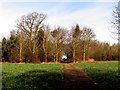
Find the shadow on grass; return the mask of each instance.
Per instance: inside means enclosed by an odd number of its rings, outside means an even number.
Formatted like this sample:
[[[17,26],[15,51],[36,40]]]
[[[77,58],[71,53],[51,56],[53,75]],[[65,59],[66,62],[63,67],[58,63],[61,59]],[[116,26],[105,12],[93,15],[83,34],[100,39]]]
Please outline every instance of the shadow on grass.
[[[61,74],[59,73],[53,72],[55,73],[43,70],[35,70],[33,71],[26,72],[24,73],[19,74],[21,75],[15,76],[6,77],[4,78],[3,76],[3,83],[2,81],[3,87],[3,89],[1,90],[9,90],[7,89],[12,90],[56,90],[62,78]],[[3,75],[8,74],[10,73],[7,73],[3,72]]]
[[[98,83],[98,85],[100,88],[100,90],[120,90],[120,84],[119,86],[120,80],[120,79],[117,71],[114,71],[110,70],[112,71],[108,70],[110,71],[106,70],[95,69],[91,68],[91,69],[86,68],[85,71],[89,77],[91,77],[94,81]]]

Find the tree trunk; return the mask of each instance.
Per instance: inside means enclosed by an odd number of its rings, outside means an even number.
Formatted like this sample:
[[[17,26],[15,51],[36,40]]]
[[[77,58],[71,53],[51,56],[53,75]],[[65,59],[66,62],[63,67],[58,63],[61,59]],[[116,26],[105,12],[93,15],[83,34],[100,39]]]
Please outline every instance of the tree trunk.
[[[22,43],[20,43],[20,64],[22,61]]]
[[[36,45],[35,39],[33,45],[33,50],[32,50],[35,55],[36,49],[35,51]]]
[[[76,59],[75,61],[75,49],[73,49],[73,61],[75,64]]]
[[[85,52],[83,52],[83,62],[87,61],[85,59],[86,54],[85,56]]]
[[[85,47],[85,43],[83,43],[83,62],[87,61],[86,60],[86,52]]]
[[[45,50],[45,62],[47,62],[47,52]]]

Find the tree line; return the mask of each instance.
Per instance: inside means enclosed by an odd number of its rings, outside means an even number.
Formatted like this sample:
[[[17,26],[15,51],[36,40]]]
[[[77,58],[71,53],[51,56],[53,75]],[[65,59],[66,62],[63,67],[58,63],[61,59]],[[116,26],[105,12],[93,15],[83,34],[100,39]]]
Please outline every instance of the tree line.
[[[5,62],[24,62],[28,63],[33,62],[31,63],[48,62],[61,62],[62,60],[62,56],[65,55],[67,56],[69,61],[76,62],[86,61],[92,58],[93,59],[97,61],[100,60],[104,61],[107,60],[117,60],[118,58],[117,47],[118,49],[118,44],[115,44],[111,46],[109,43],[105,42],[100,42],[96,40],[95,41],[95,36],[96,36],[92,29],[87,27],[81,28],[77,23],[75,26],[71,26],[71,30],[66,30],[65,28],[61,27],[56,27],[52,29],[51,29],[49,25],[45,25],[44,22],[46,19],[46,14],[34,12],[33,12],[31,13],[30,13],[21,17],[20,20],[17,21],[16,25],[17,29],[10,32],[10,36],[9,38],[5,38],[5,36],[2,40],[2,61]]]

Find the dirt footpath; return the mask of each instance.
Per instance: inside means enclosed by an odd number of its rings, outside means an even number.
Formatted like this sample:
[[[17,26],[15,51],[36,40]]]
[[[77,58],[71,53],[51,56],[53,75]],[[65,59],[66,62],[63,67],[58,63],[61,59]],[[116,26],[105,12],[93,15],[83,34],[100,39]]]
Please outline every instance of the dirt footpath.
[[[99,90],[99,89],[95,82],[84,73],[86,72],[84,72],[78,68],[74,66],[71,64],[63,64],[63,74],[62,72],[63,76],[63,79],[60,85],[59,86],[59,90],[69,90],[67,89],[72,90]]]

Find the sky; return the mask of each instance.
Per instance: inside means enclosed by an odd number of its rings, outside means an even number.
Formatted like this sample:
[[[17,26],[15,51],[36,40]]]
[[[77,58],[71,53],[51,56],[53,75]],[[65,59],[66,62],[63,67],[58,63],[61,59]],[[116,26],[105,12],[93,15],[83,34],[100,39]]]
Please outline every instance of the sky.
[[[117,0],[73,0],[63,0],[59,1],[59,2],[55,0],[51,0],[51,2],[48,0],[44,0],[44,2],[41,0],[1,0],[0,3],[0,39],[2,39],[4,37],[8,37],[10,32],[11,31],[16,29],[15,27],[17,19],[18,20],[20,20],[20,17],[34,11],[40,13],[46,14],[47,15],[47,19],[45,20],[45,24],[47,24],[51,26],[51,28],[53,28],[59,26],[66,28],[68,30],[72,29],[71,28],[71,26],[76,26],[74,25],[79,24],[81,30],[83,27],[87,27],[91,28],[96,35],[96,39],[102,42],[107,42],[111,44],[117,43],[117,39],[116,41],[117,36],[118,35],[111,33],[115,31],[115,28],[113,28],[111,23],[112,21],[112,16],[114,8],[116,5]]]

